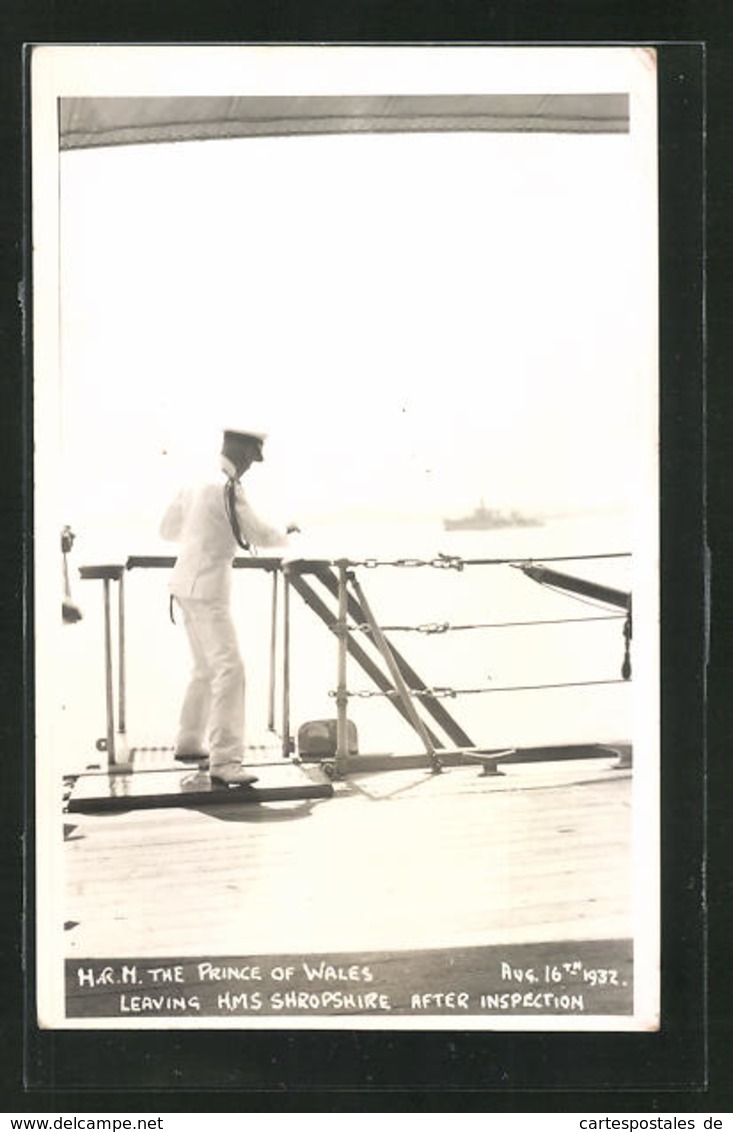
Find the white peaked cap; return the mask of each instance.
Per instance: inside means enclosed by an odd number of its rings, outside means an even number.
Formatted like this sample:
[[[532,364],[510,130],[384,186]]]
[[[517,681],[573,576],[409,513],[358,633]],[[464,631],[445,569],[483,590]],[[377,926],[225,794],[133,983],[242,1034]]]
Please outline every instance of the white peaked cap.
[[[236,426],[230,425],[223,427],[222,431],[226,437],[251,437],[263,443],[267,439],[268,433],[260,427],[243,426],[238,424]]]

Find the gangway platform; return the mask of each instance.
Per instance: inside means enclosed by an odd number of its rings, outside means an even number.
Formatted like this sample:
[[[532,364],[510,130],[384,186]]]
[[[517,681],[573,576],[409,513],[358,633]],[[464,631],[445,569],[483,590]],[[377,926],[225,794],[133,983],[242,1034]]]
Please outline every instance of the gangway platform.
[[[67,805],[68,812],[116,812],[128,810],[186,806],[232,804],[249,804],[328,798],[333,795],[333,783],[319,767],[303,767],[298,762],[281,760],[275,763],[256,763],[249,768],[257,777],[256,785],[245,787],[227,787],[213,786],[207,772],[196,767],[170,766],[135,769],[134,773],[116,770],[90,770],[79,775],[73,784]]]
[[[631,595],[529,563],[506,559],[464,560],[441,555],[431,560],[409,559],[364,561],[238,557],[233,562],[234,569],[265,571],[272,579],[269,662],[268,730],[278,738],[282,759],[272,762],[251,764],[259,780],[253,787],[212,787],[208,774],[173,763],[171,748],[135,748],[128,739],[126,698],[125,575],[132,569],[170,569],[176,560],[168,557],[132,556],[126,562],[81,567],[81,578],[103,583],[106,734],[97,740],[97,750],[106,752],[107,768],[90,767],[74,781],[67,804],[69,812],[287,801],[332,797],[332,780],[345,778],[349,773],[420,766],[435,774],[450,766],[480,763],[485,776],[501,776],[498,764],[524,760],[528,754],[513,747],[499,748],[474,742],[442,700],[462,695],[627,683],[630,679]],[[600,618],[614,620],[624,617],[622,674],[603,674],[600,679],[523,686],[433,687],[424,682],[375,617],[356,569],[379,567],[424,567],[460,571],[469,566],[521,568],[533,581],[583,594],[625,612]],[[291,630],[290,603],[295,593],[334,636],[337,652],[337,688],[328,693],[335,699],[335,745],[328,761],[315,766],[293,756],[297,749],[291,718],[290,691]],[[356,696],[381,696],[413,730],[423,750],[417,755],[388,756],[351,752],[349,700]],[[350,657],[372,681],[374,687],[358,692],[347,685],[347,661]],[[448,631],[450,624],[389,627],[391,631]],[[282,703],[279,721],[276,709],[276,670],[280,659]],[[162,766],[137,755],[168,751]],[[622,766],[631,766],[629,744],[627,751],[615,750]],[[542,757],[558,757],[556,752],[542,748]],[[478,623],[453,628],[492,628]],[[585,747],[572,752],[575,757],[585,754]]]

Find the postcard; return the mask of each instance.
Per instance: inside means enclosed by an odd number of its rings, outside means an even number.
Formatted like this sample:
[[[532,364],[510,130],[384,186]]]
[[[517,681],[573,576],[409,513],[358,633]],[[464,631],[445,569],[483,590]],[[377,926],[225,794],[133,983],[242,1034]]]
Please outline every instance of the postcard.
[[[631,46],[46,45],[31,50],[36,740],[36,891],[38,1025],[45,1029],[653,1031],[659,1027],[659,546],[656,52]]]

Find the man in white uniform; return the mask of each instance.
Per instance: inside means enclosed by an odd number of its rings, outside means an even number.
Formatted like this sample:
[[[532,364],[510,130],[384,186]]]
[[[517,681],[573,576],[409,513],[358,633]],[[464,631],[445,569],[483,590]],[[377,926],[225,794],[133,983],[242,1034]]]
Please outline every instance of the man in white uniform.
[[[193,668],[181,711],[175,754],[182,762],[204,758],[208,739],[209,771],[213,785],[249,785],[257,780],[243,768],[245,672],[230,611],[231,567],[238,546],[248,550],[255,546],[267,547],[282,546],[296,526],[281,530],[264,523],[248,504],[239,479],[255,463],[263,460],[264,433],[226,430],[220,458],[225,481],[182,491],[168,508],[159,527],[162,538],[179,542],[180,549],[170,582],[170,591],[180,609],[191,649]]]

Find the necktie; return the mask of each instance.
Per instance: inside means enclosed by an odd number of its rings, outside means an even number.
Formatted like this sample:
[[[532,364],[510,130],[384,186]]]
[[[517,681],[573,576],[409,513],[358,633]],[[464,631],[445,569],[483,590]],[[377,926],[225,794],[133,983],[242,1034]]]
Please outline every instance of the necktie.
[[[232,532],[237,543],[241,548],[249,552],[251,548],[250,544],[244,538],[241,532],[236,509],[236,491],[237,481],[229,478],[224,486],[224,492],[225,506]]]

